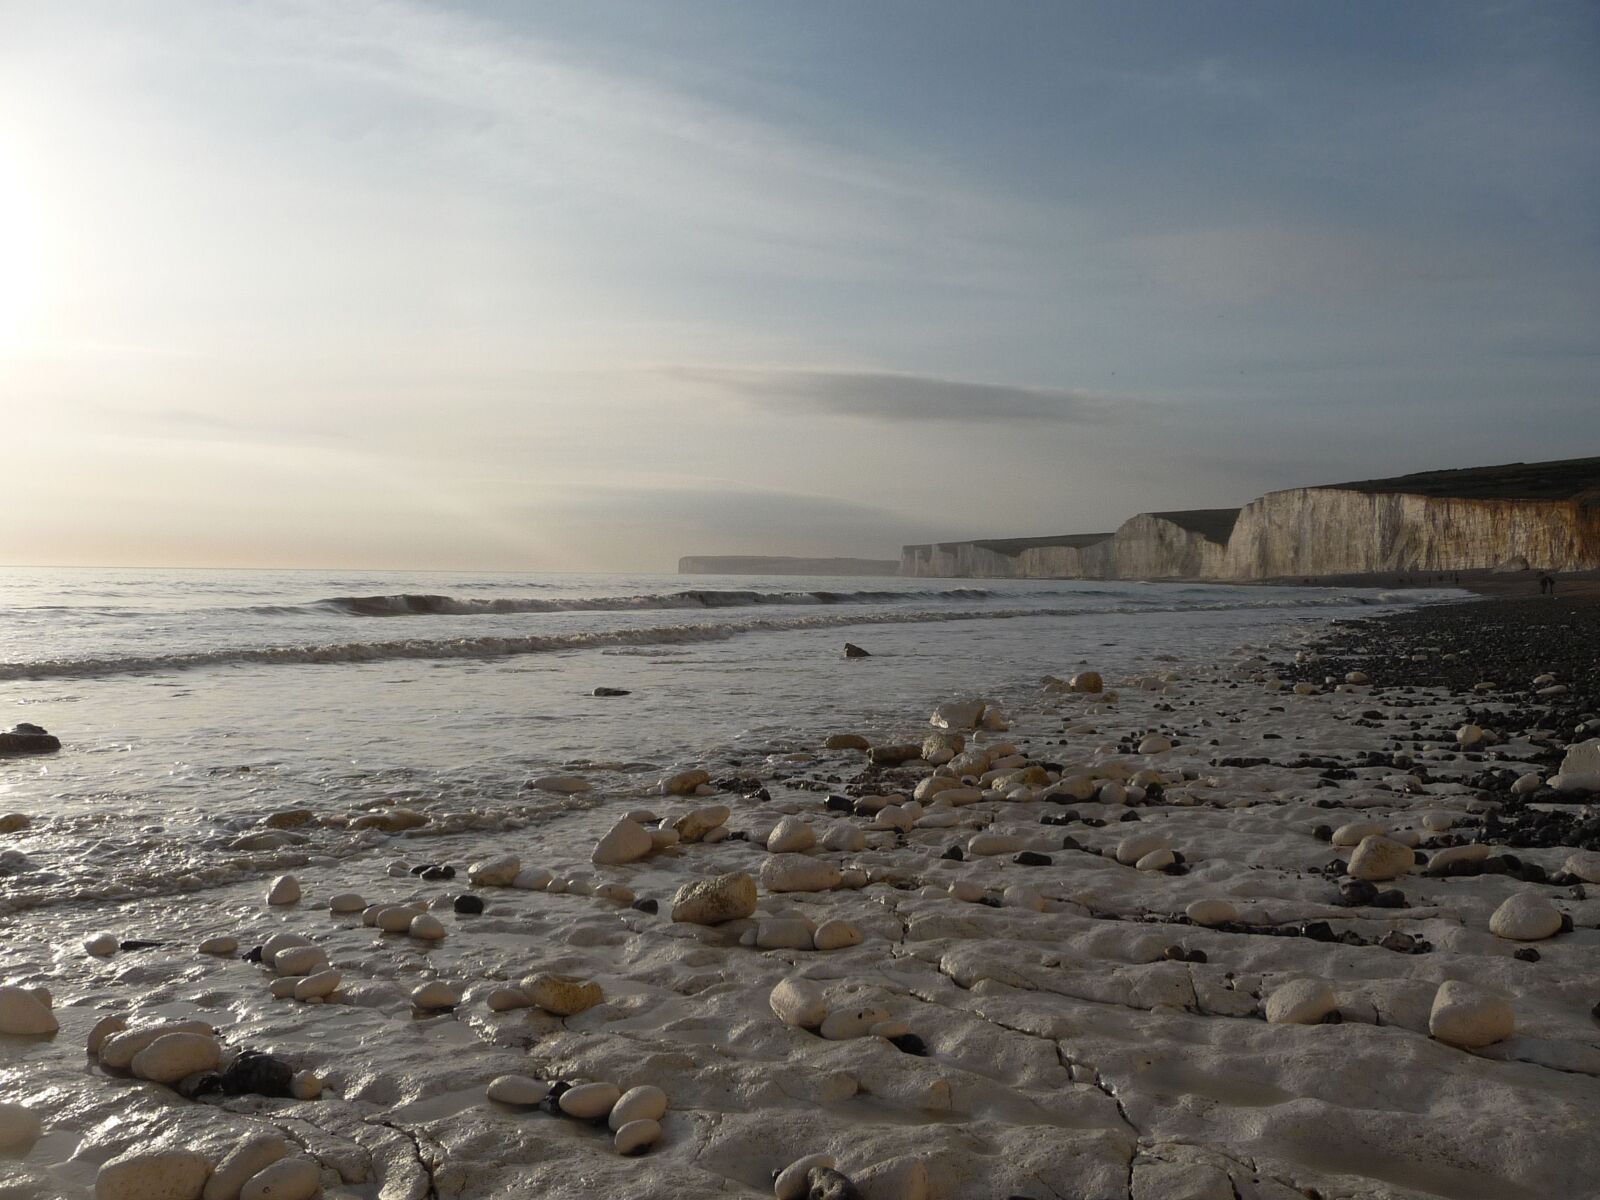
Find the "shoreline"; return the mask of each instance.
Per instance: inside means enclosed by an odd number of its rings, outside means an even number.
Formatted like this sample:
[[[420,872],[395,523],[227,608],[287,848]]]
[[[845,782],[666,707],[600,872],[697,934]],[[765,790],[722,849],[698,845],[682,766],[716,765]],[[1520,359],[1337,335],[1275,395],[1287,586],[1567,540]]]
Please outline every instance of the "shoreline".
[[[1593,836],[1539,813],[1585,809],[1513,798],[1509,776],[1552,770],[1581,714],[1597,706],[1595,606],[1564,597],[1543,601],[1475,600],[1289,629],[1281,649],[1106,681],[1120,699],[1042,688],[1009,715],[1010,730],[962,735],[990,755],[1014,742],[1029,792],[871,815],[876,796],[912,796],[933,767],[870,765],[857,750],[742,755],[703,797],[659,796],[622,779],[556,802],[538,826],[396,836],[361,857],[300,865],[301,902],[267,907],[261,881],[80,911],[18,912],[5,922],[14,957],[1,983],[50,987],[62,1032],[9,1047],[4,1094],[42,1117],[45,1136],[22,1158],[0,1156],[0,1175],[21,1197],[84,1194],[111,1155],[183,1145],[217,1158],[249,1136],[278,1130],[318,1162],[327,1197],[639,1196],[772,1195],[770,1173],[809,1153],[829,1153],[869,1200],[1059,1196],[1287,1200],[1309,1193],[1399,1198],[1576,1195],[1584,1188],[1600,1060],[1589,1008],[1600,996],[1600,907],[1560,876],[1568,854]],[[230,1049],[261,1048],[322,1078],[320,1100],[183,1100],[170,1089],[83,1067],[83,1035],[104,1014],[212,1021]],[[642,1158],[617,1157],[608,1134],[571,1119],[486,1100],[485,1084],[508,1073],[662,1087],[668,1099],[659,1142]],[[1345,857],[1317,828],[1374,821],[1431,856],[1496,831],[1488,868],[1434,876],[1418,869],[1376,890],[1404,892],[1403,908],[1339,887]],[[762,881],[758,915],[780,943],[802,927],[843,920],[864,940],[827,951],[740,945],[748,926],[672,923],[672,895],[691,880],[740,870]],[[237,936],[241,951],[285,930],[312,938],[344,978],[327,1003],[271,1000],[263,967],[193,951],[204,936]],[[1472,1052],[1429,1036],[1429,1007],[1443,979],[1475,980],[1511,997],[1517,1035]],[[662,849],[623,866],[590,863],[597,841],[630,809],[670,820],[719,804],[735,837]],[[787,816],[861,849],[808,848],[802,859],[864,872],[865,887],[778,893],[764,836]],[[768,995],[795,975],[814,980],[832,1010],[880,1008],[909,1034],[830,1040],[778,1020]],[[486,1007],[487,994],[539,970],[572,973],[600,984],[604,1002],[572,1017]],[[427,943],[328,915],[329,896],[430,904],[447,936]],[[1552,899],[1578,928],[1526,945],[1488,932],[1490,914],[1517,891]],[[560,891],[471,884],[486,913],[454,914],[469,862],[507,852],[567,883]],[[1309,977],[1333,993],[1303,987],[1318,1023],[1262,1019],[1275,995]],[[407,993],[432,978],[464,990],[453,1012],[418,1018]],[[93,959],[77,943],[99,926],[164,945]],[[1117,848],[1137,833],[1183,859],[1141,868],[1117,860]],[[1453,730],[1470,720],[1503,736],[1494,747],[1459,749]],[[1569,684],[1567,697],[1536,697],[1529,681],[1550,669]],[[651,914],[593,892],[608,883],[658,903]],[[452,863],[457,881],[420,881],[410,866]],[[910,712],[897,723],[907,744],[937,732]],[[1209,900],[1234,911],[1204,926],[1184,910]],[[1161,777],[1140,801],[1119,803],[1145,770]],[[1038,798],[1083,775],[1103,790]],[[1360,669],[1372,685],[1326,684]]]

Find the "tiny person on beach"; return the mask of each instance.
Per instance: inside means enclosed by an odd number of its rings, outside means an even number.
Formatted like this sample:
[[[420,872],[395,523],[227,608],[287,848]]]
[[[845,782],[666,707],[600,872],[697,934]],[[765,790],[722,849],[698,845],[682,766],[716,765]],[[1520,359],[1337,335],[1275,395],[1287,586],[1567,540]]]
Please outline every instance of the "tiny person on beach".
[[[1553,597],[1555,585],[1555,579],[1551,573],[1541,573],[1539,583],[1541,594],[1547,594]]]

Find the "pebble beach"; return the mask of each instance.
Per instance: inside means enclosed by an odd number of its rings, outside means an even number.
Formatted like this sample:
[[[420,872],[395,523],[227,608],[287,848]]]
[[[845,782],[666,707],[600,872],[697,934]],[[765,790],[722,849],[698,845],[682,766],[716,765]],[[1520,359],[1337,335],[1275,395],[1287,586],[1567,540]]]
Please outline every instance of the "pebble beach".
[[[1497,598],[1292,625],[1194,657],[1173,643],[1115,667],[1077,645],[1025,685],[986,690],[981,678],[935,702],[797,737],[683,755],[668,767],[612,762],[529,774],[515,802],[480,811],[450,795],[270,807],[233,820],[234,870],[188,892],[8,905],[0,986],[0,1197],[157,1200],[767,1196],[881,1200],[1234,1200],[1581,1197],[1595,1194],[1591,1115],[1600,1096],[1600,912],[1587,891],[1600,883],[1600,695],[1590,603]],[[14,786],[0,802],[0,849],[12,884],[53,816]],[[69,730],[59,752],[20,745],[0,770],[31,771],[73,751]]]

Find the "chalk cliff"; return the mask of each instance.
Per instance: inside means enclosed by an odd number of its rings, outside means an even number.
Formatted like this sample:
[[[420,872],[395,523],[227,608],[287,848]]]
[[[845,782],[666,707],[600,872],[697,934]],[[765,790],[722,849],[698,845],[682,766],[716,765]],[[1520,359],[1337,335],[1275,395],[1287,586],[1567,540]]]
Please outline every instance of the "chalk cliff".
[[[900,572],[906,575],[963,577],[1131,579],[1247,579],[1362,573],[1418,573],[1489,569],[1522,559],[1536,568],[1564,571],[1600,568],[1600,457],[1436,472],[1272,492],[1240,508],[1138,514],[1112,533],[904,546]]]

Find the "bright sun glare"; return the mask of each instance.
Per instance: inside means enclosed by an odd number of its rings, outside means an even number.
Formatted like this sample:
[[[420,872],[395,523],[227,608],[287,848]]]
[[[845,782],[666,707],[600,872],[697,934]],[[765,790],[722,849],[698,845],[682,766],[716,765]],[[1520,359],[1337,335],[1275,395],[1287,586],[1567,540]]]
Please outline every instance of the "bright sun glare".
[[[41,245],[43,230],[39,209],[27,189],[24,165],[10,144],[0,140],[0,353],[14,352],[22,346],[40,311],[42,294]]]

